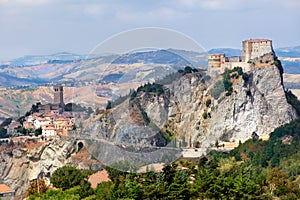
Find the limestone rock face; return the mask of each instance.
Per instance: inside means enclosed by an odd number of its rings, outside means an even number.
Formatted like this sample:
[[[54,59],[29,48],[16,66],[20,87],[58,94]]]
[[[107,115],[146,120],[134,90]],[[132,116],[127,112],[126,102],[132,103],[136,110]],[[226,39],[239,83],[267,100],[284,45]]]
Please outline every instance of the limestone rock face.
[[[243,142],[250,138],[254,132],[261,138],[268,138],[270,133],[276,128],[291,121],[297,117],[294,109],[287,102],[283,86],[281,83],[281,77],[280,72],[275,65],[267,65],[269,66],[253,67],[246,73],[250,76],[246,82],[242,77],[233,80],[233,92],[230,96],[226,96],[224,91],[216,101],[210,93],[212,87],[217,80],[208,79],[199,73],[188,74],[169,85],[165,86],[165,92],[160,96],[148,94],[141,94],[136,97],[137,102],[146,113],[150,119],[157,127],[170,132],[175,135],[177,146],[194,146],[197,142],[200,147],[207,148],[213,146],[217,140],[222,142]],[[211,104],[206,103],[211,100]],[[221,75],[218,79],[222,79]]]
[[[234,91],[230,97],[226,97],[220,102],[214,101],[213,105],[214,109],[211,113],[211,118],[209,121],[208,131],[202,133],[207,137],[203,141],[203,145],[206,146],[217,140],[233,142],[243,142],[251,137],[254,132],[261,138],[268,138],[270,133],[276,128],[283,124],[290,122],[297,117],[295,111],[289,103],[288,105],[283,87],[281,83],[280,73],[276,66],[270,65],[271,66],[255,67],[249,72],[250,76],[248,81],[245,83],[243,79],[240,78],[233,88]]]
[[[77,145],[76,141],[72,140],[67,140],[63,138],[57,138],[55,139],[44,143],[40,143],[32,144],[30,148],[18,148],[11,151],[2,151],[0,154],[0,180],[4,181],[8,185],[16,190],[16,195],[26,194],[25,193],[31,181],[38,178],[44,178],[49,185],[49,179],[52,173],[58,168],[66,165],[70,165],[75,166],[79,168],[89,169],[91,167],[83,161],[85,160],[76,160],[71,156],[76,155],[77,151]]]

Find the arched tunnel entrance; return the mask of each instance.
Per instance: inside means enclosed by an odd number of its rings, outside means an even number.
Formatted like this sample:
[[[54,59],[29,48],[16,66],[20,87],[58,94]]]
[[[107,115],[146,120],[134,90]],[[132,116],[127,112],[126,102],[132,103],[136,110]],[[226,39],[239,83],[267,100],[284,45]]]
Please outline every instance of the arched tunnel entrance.
[[[78,152],[84,147],[84,143],[82,141],[78,141],[77,146],[77,152]]]

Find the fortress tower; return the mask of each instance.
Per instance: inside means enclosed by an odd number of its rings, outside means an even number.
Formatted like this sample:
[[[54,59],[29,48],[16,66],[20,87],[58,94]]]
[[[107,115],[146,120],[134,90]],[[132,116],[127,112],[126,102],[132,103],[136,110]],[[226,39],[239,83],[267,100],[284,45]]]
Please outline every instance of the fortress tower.
[[[208,56],[208,62],[209,66],[207,67],[212,68],[220,68],[221,66],[222,60],[225,59],[225,54],[211,54],[209,55]]]
[[[63,97],[63,86],[55,86],[53,87],[54,93],[54,97],[53,104],[59,105],[60,108],[62,108],[64,104]]]
[[[243,41],[243,44],[242,57],[244,57],[244,61],[247,62],[252,59],[255,58],[262,56],[268,53],[272,53],[273,51],[272,45],[272,41],[268,39],[249,39],[251,40],[247,40]]]

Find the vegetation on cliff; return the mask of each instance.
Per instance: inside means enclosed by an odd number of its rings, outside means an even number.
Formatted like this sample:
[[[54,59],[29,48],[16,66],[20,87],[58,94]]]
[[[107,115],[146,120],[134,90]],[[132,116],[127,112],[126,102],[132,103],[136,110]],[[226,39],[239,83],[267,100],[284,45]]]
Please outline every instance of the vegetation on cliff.
[[[211,94],[214,99],[218,99],[220,96],[222,92],[226,91],[225,95],[228,96],[229,96],[232,94],[233,90],[233,81],[234,79],[238,79],[241,75],[245,83],[248,79],[248,74],[243,72],[242,68],[240,67],[234,67],[232,70],[226,69],[223,75],[223,79],[216,82],[210,91]]]
[[[181,159],[169,165],[165,166],[161,172],[150,172],[138,174],[119,171],[115,169],[106,167],[112,182],[101,182],[94,191],[86,184],[81,184],[86,180],[80,171],[73,168],[70,173],[65,167],[59,169],[52,175],[51,182],[55,183],[54,179],[61,180],[60,184],[55,185],[60,190],[48,190],[45,194],[39,195],[31,195],[30,199],[80,199],[84,198],[89,199],[194,199],[292,199],[300,199],[299,179],[300,175],[300,164],[298,161],[300,157],[300,117],[298,119],[288,124],[282,126],[273,131],[270,136],[270,140],[266,141],[260,140],[254,132],[253,137],[230,152],[224,153],[217,151],[212,151],[208,155],[197,160],[190,160]],[[73,184],[73,180],[76,180],[76,184]],[[67,183],[61,184],[67,180]]]

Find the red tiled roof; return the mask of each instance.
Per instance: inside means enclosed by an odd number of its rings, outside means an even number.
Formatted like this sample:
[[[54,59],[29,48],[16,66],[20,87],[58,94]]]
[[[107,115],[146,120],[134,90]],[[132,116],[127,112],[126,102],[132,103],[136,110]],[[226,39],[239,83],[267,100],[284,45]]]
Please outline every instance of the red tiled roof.
[[[225,56],[224,52],[223,54],[209,54],[209,56]]]
[[[268,39],[250,39],[248,40],[243,41],[246,42],[251,42],[252,43],[263,42],[272,41]]]
[[[8,186],[4,184],[0,184],[0,193],[3,193],[15,191],[13,189]]]

